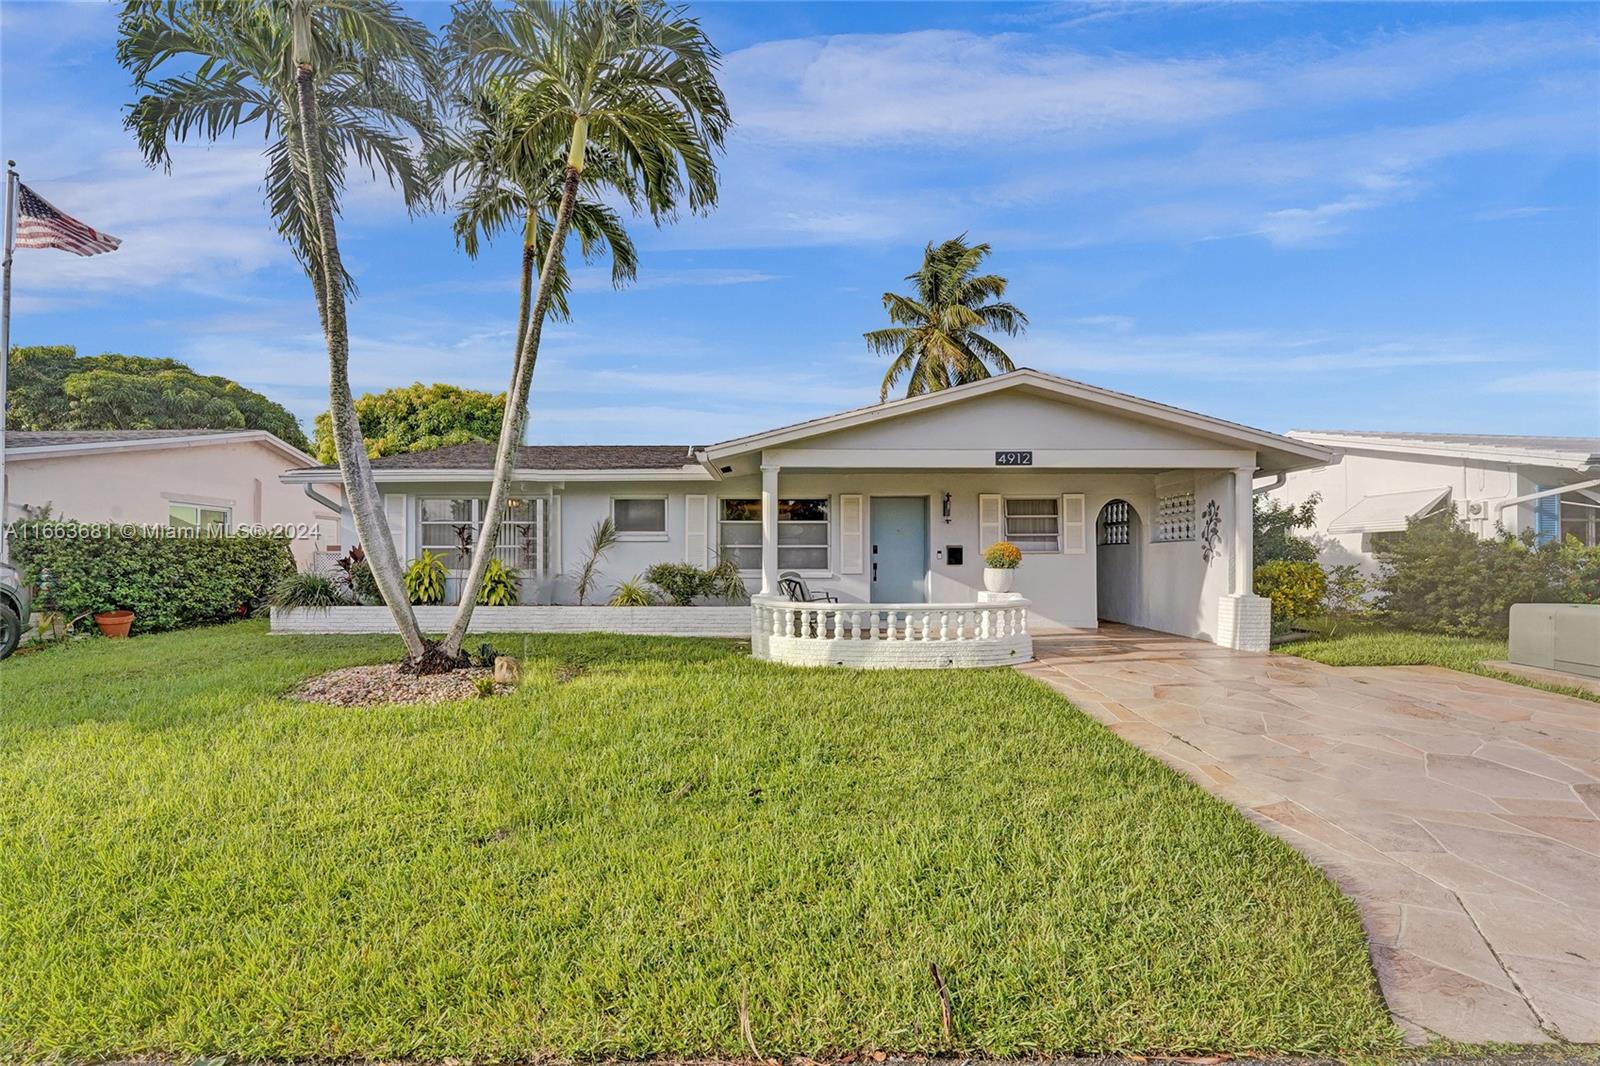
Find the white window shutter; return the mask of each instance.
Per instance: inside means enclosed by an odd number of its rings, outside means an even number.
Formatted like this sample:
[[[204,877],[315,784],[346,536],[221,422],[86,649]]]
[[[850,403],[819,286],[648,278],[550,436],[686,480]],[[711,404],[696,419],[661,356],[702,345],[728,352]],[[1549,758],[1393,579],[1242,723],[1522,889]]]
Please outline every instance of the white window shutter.
[[[1061,528],[1062,552],[1066,554],[1084,554],[1087,549],[1086,524],[1086,506],[1084,494],[1063,494],[1061,508]]]
[[[410,559],[406,540],[407,522],[407,496],[403,494],[384,494],[384,507],[385,515],[395,550],[403,564]]]
[[[979,499],[979,535],[977,549],[980,554],[990,546],[1004,539],[1002,515],[1002,497],[998,494],[980,494]]]
[[[690,566],[703,567],[707,565],[708,540],[707,511],[707,496],[700,494],[690,494],[685,496],[685,560]]]
[[[864,568],[863,496],[859,494],[842,494],[839,498],[840,544],[840,574],[861,574]]]

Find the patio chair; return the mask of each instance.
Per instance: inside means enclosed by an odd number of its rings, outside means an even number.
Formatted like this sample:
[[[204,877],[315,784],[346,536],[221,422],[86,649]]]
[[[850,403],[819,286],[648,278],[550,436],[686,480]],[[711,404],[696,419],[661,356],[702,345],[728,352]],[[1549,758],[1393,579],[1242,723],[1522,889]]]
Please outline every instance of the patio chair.
[[[779,575],[778,587],[780,592],[792,601],[808,603],[838,603],[837,596],[824,592],[813,592],[808,589],[803,578],[796,571],[786,571]]]

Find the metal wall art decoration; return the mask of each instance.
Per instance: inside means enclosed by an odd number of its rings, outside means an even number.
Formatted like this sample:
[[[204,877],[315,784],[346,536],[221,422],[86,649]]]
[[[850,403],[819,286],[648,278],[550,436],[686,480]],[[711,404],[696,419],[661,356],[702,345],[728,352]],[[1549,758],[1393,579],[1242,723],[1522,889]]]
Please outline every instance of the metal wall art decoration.
[[[1203,528],[1201,538],[1201,550],[1204,561],[1209,564],[1217,555],[1220,538],[1221,513],[1216,499],[1210,499],[1203,512]]]

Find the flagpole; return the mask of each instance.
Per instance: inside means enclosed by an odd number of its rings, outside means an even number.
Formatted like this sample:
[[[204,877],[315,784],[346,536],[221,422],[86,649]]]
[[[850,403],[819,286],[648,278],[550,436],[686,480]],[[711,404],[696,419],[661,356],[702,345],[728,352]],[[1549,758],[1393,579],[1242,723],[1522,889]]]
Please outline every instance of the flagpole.
[[[9,563],[8,522],[8,499],[5,457],[5,431],[7,419],[7,383],[10,349],[11,287],[12,265],[14,259],[18,176],[15,160],[7,160],[4,227],[3,281],[0,281],[0,563]]]

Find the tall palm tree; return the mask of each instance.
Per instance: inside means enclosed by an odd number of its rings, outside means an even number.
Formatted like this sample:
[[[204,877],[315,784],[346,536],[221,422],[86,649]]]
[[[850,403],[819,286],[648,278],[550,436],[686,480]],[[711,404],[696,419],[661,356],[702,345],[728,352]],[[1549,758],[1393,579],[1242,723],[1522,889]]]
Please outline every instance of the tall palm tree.
[[[403,575],[372,476],[349,385],[346,300],[353,287],[339,255],[335,219],[349,159],[390,180],[412,208],[430,199],[411,138],[429,141],[436,135],[437,64],[430,31],[386,0],[129,0],[120,20],[118,56],[142,93],[125,119],[150,164],[170,167],[169,143],[197,134],[212,142],[259,121],[266,139],[265,197],[277,227],[309,274],[329,357],[330,405],[338,463],[356,529],[380,591],[393,614],[413,669],[439,669],[440,657],[420,631],[404,588]],[[172,61],[187,71],[157,79],[157,70]]]
[[[517,112],[509,140],[495,149],[500,158],[518,160],[517,175],[527,175],[552,156],[562,159],[560,189],[532,304],[522,323],[489,497],[454,622],[441,647],[445,655],[458,653],[493,551],[527,414],[528,392],[537,359],[543,322],[552,304],[586,170],[594,158],[605,163],[589,173],[602,186],[647,209],[657,223],[671,217],[682,200],[695,212],[710,210],[717,197],[716,156],[731,124],[726,100],[715,78],[720,55],[694,18],[657,0],[572,0],[566,3],[518,0],[508,9],[498,9],[483,0],[459,7],[446,34],[452,54],[458,56],[457,83],[474,91],[491,86],[510,95]]]
[[[1012,337],[1026,330],[1027,316],[1012,304],[1001,300],[1009,283],[1001,275],[975,273],[991,251],[989,244],[968,245],[965,235],[926,246],[921,269],[905,278],[915,284],[915,296],[884,293],[883,304],[894,326],[864,333],[869,350],[893,357],[880,389],[880,403],[904,376],[908,379],[906,396],[914,396],[989,377],[992,370],[1003,373],[1016,369],[1008,354],[981,331],[992,330]]]

